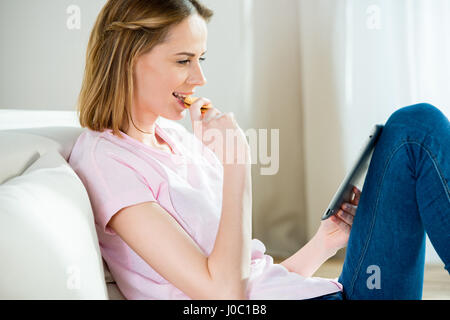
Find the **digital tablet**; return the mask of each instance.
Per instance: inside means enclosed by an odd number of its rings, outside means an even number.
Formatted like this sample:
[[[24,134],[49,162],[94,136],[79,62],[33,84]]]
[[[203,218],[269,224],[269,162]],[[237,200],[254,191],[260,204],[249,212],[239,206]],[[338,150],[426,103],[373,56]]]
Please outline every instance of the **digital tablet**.
[[[352,190],[355,185],[356,187],[356,182],[360,180],[362,176],[366,174],[374,148],[383,129],[384,125],[377,124],[372,129],[369,136],[362,149],[356,161],[349,172],[348,172],[324,213],[321,220],[325,220],[338,212],[344,202],[350,202],[352,197],[353,192]]]

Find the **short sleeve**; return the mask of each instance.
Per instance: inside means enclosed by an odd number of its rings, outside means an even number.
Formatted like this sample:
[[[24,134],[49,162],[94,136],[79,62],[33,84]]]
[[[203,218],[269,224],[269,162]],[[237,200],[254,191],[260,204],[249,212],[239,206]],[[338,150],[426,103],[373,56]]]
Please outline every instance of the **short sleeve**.
[[[117,234],[107,225],[113,215],[123,208],[145,202],[153,201],[158,202],[152,188],[149,184],[147,180],[138,168],[137,164],[132,162],[130,158],[122,157],[116,155],[112,152],[105,151],[92,154],[92,173],[88,183],[95,220],[105,233],[111,235]]]

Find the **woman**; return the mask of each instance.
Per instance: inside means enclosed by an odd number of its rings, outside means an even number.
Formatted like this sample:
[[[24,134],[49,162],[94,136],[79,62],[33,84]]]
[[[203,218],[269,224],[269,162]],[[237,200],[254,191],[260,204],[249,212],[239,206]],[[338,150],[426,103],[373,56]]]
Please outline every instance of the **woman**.
[[[325,299],[420,298],[423,272],[424,227],[448,269],[450,258],[446,245],[449,241],[449,144],[449,122],[440,111],[429,105],[418,105],[400,109],[388,121],[374,154],[362,193],[355,187],[355,198],[335,216],[322,222],[315,236],[295,254],[279,264],[275,264],[259,240],[251,238],[251,212],[252,208],[250,150],[245,136],[232,115],[211,107],[204,115],[199,109],[210,101],[205,98],[198,99],[189,109],[194,135],[170,120],[162,127],[159,117],[171,120],[183,119],[185,111],[182,99],[206,83],[200,64],[206,52],[207,24],[213,13],[196,0],[109,0],[98,15],[88,46],[85,74],[78,105],[81,126],[88,128],[76,141],[69,162],[85,185],[92,203],[101,252],[124,297],[132,299]],[[340,281],[311,277],[321,264],[348,243],[347,255]],[[367,267],[376,265],[381,271],[381,288],[367,285]],[[240,153],[235,155],[226,144],[217,143],[228,131],[234,132]]]

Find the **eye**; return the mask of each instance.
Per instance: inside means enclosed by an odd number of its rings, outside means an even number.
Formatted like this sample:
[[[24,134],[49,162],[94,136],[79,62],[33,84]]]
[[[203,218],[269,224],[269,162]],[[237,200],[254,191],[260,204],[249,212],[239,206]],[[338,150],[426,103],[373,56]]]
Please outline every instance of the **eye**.
[[[182,64],[180,65],[185,65],[191,62],[192,61],[188,59],[186,60],[177,61],[177,63]],[[199,59],[200,63],[201,63],[207,59],[203,57],[200,57]]]

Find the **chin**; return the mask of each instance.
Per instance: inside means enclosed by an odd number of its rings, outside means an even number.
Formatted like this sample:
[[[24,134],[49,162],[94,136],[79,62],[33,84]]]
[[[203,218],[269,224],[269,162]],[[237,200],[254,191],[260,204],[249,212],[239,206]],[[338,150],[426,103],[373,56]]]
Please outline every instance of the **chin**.
[[[180,111],[182,112],[177,112],[173,114],[167,115],[159,115],[162,117],[169,120],[180,120],[185,118],[187,108],[186,110]]]
[[[187,113],[187,112],[186,110],[188,109],[184,110],[180,113],[177,114],[177,116],[178,116],[176,120],[179,120],[184,119]]]

